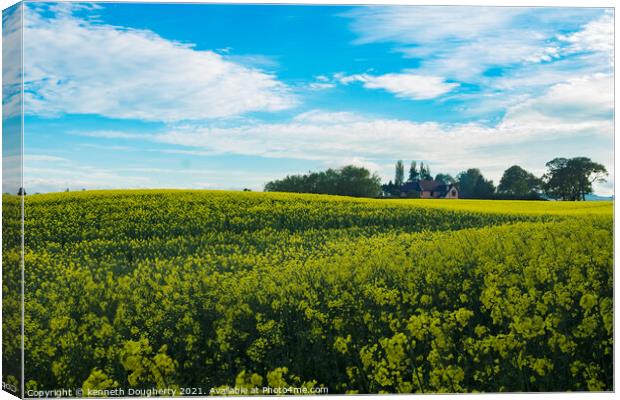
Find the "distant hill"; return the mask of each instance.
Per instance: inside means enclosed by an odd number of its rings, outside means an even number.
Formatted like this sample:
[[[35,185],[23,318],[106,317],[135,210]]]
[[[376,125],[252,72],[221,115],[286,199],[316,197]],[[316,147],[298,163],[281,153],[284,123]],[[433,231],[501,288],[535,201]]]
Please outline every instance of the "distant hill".
[[[593,194],[589,194],[585,196],[585,200],[588,201],[612,201],[614,200],[614,196],[601,196]]]

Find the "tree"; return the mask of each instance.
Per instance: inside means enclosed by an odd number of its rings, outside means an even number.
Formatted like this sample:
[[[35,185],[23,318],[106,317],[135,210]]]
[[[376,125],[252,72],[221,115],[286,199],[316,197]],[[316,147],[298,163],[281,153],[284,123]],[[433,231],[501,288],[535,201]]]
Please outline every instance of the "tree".
[[[438,181],[442,182],[447,185],[453,184],[456,183],[456,179],[449,174],[447,174],[440,173],[435,176],[435,180]]]
[[[358,197],[376,197],[380,195],[381,189],[380,177],[363,168],[350,165],[337,169],[330,169],[320,172],[310,172],[304,175],[294,175],[288,176],[283,179],[269,182],[265,185],[264,191],[307,193],[339,195]]]
[[[473,169],[473,168],[466,171],[461,172],[457,175],[457,179],[459,188],[459,198],[471,198],[475,196],[475,188],[477,180],[481,177],[480,169]]]
[[[433,179],[431,175],[430,168],[429,166],[425,166],[421,161],[420,165],[420,169],[419,176],[420,174],[420,179],[425,180],[431,180]]]
[[[395,166],[395,184],[400,187],[404,182],[404,165],[402,160],[398,160]]]
[[[608,173],[605,167],[601,164],[594,162],[589,158],[585,157],[577,157],[569,160],[568,164],[570,169],[578,178],[578,182],[577,186],[578,190],[578,195],[583,202],[585,199],[585,195],[593,193],[593,183],[601,183],[606,182],[605,176],[607,177]]]
[[[425,170],[423,176],[424,179],[427,180],[432,180],[433,178],[431,173],[430,166],[428,165],[426,165]]]
[[[492,198],[495,193],[496,188],[491,180],[486,180],[481,176],[476,183],[474,193],[475,198],[483,199],[487,199]]]
[[[380,178],[375,174],[364,168],[349,165],[344,167],[339,170],[339,174],[336,175],[337,189],[335,194],[357,197],[377,197],[380,193]]]
[[[593,161],[586,157],[576,157],[571,159],[563,158],[556,158],[546,163],[548,170],[543,177],[545,194],[552,198],[573,201],[581,201],[585,200],[585,195],[593,192],[592,184],[598,182],[598,183],[605,182],[605,178],[608,174],[606,168],[602,165]]]
[[[417,165],[416,161],[412,161],[410,166],[409,173],[409,177],[408,181],[411,182],[412,182],[418,179],[419,177],[419,173],[417,169]]]
[[[542,181],[531,173],[516,165],[514,165],[504,171],[498,187],[498,193],[511,196],[524,198],[529,197],[538,197],[538,193],[542,186]]]
[[[399,196],[401,192],[400,187],[396,186],[391,180],[388,183],[381,186],[382,191],[390,196]]]
[[[471,168],[466,171],[461,172],[457,175],[457,179],[459,188],[459,198],[468,198],[481,199],[490,198],[494,195],[495,189],[493,182],[489,180],[485,180],[479,169],[475,168]]]

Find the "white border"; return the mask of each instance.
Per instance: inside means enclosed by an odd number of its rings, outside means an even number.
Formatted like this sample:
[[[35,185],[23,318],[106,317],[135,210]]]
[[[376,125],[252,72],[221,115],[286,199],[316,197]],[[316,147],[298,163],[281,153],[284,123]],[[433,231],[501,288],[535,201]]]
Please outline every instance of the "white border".
[[[616,1],[612,0],[476,0],[379,0],[316,0],[312,1],[296,0],[279,1],[275,0],[222,0],[216,1],[210,0],[204,1],[166,0],[161,3],[215,3],[276,4],[312,4],[361,5],[368,4],[391,5],[449,5],[472,6],[506,6],[561,7],[582,7],[586,8],[599,7],[609,7],[616,8]],[[593,393],[589,392],[579,393],[566,393],[520,394],[480,394],[412,395],[363,395],[378,399],[410,399],[422,397],[426,398],[433,397],[440,399],[489,399],[497,397],[501,399],[530,399],[534,397],[541,397],[552,400],[607,399],[615,399],[615,393]],[[620,331],[615,314],[614,307],[614,343],[620,343]],[[614,345],[614,382],[616,386],[620,383],[620,369],[615,366],[616,347]],[[614,245],[614,279],[616,276],[615,272],[620,260],[617,243]],[[4,9],[19,2],[15,0],[0,0],[0,8]],[[141,0],[103,1],[104,2],[151,3],[155,1]],[[620,299],[619,284],[614,280],[614,299]],[[16,399],[6,392],[0,390],[0,400]],[[618,165],[620,155],[615,150],[615,140],[614,142],[614,164]],[[619,226],[614,223],[614,238],[618,237],[620,230]],[[616,18],[614,24],[616,43],[618,36],[618,23]],[[239,397],[243,399],[268,398],[263,396]],[[288,398],[307,399],[306,396],[292,396]],[[332,398],[339,397],[335,395],[324,395],[320,397]],[[62,0],[70,2],[80,2],[80,0]],[[617,62],[613,73],[617,73]],[[618,87],[615,79],[614,91]],[[617,210],[614,203],[614,216]],[[617,122],[614,118],[615,132]],[[614,194],[617,186],[614,183]],[[161,398],[173,400],[176,398]],[[0,163],[0,174],[2,168]],[[0,70],[2,65],[0,60]]]

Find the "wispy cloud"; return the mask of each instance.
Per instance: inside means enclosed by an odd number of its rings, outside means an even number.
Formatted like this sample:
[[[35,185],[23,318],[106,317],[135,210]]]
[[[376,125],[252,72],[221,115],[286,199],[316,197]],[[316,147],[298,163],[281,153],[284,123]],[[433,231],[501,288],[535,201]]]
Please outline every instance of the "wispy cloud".
[[[390,92],[398,97],[413,100],[418,100],[433,99],[449,92],[459,86],[459,84],[446,82],[442,77],[429,75],[421,75],[411,71],[405,71],[401,73],[392,73],[376,76],[368,74],[344,75],[337,75],[336,78],[343,84],[349,84],[355,82],[361,82],[366,89],[381,89]]]
[[[487,151],[491,147],[506,147],[527,143],[539,146],[551,140],[587,137],[608,141],[613,139],[613,122],[609,115],[613,110],[613,96],[608,89],[612,83],[612,76],[598,74],[556,85],[540,96],[528,98],[510,107],[502,120],[493,126],[476,123],[444,124],[433,122],[419,122],[390,118],[375,118],[352,112],[335,112],[313,110],[297,115],[287,122],[275,123],[258,123],[229,127],[184,124],[159,133],[145,135],[99,132],[82,132],[81,135],[115,139],[134,139],[138,137],[147,141],[169,144],[186,148],[158,150],[173,153],[198,155],[239,154],[275,158],[291,158],[328,161],[341,159],[344,155],[366,159],[394,159],[404,157],[436,160],[451,160],[451,165],[465,167],[479,164],[481,160],[497,157]],[[497,162],[504,163],[500,156]]]
[[[560,35],[559,39],[567,42],[571,44],[567,51],[574,52],[601,52],[607,54],[610,58],[610,62],[613,62],[614,40],[614,29],[613,14],[608,12],[601,17],[586,24],[581,30],[569,35]]]
[[[372,43],[391,43],[394,50],[419,61],[418,73],[436,75],[459,81],[482,84],[491,86],[495,80],[484,75],[489,69],[499,67],[508,68],[510,74],[529,65],[545,65],[548,70],[554,68],[556,62],[567,56],[579,56],[581,63],[572,62],[574,75],[594,72],[611,73],[610,62],[600,63],[598,58],[592,59],[593,53],[609,58],[613,48],[613,16],[610,11],[603,12],[599,9],[543,9],[514,7],[363,7],[346,14],[353,32],[358,35],[355,44],[362,45]],[[586,71],[579,71],[583,67]]]
[[[140,134],[123,131],[97,130],[92,131],[88,130],[73,130],[66,133],[77,136],[93,138],[116,139],[138,139],[143,138],[149,134]]]
[[[312,82],[307,86],[312,90],[322,90],[331,89],[337,86],[333,83],[321,82]]]
[[[111,151],[136,151],[140,149],[138,149],[127,146],[109,145],[104,145],[92,143],[78,143],[77,146],[84,148]]]
[[[297,115],[293,118],[293,122],[305,124],[303,123],[318,125],[328,124],[329,125],[358,122],[362,120],[361,116],[352,112],[336,111],[338,112],[329,112],[322,110],[311,110]]]
[[[22,99],[21,84],[23,70],[20,61],[21,57],[22,37],[22,28],[21,24],[22,16],[22,9],[21,5],[16,5],[3,11],[2,16],[2,55],[3,59],[11,62],[4,62],[2,66],[2,89],[3,121],[20,115]]]
[[[548,90],[544,95],[524,101],[510,108],[505,116],[505,123],[509,123],[517,127],[527,128],[536,125],[543,125],[548,121],[562,121],[568,131],[571,126],[577,126],[595,121],[608,121],[611,125],[614,107],[613,76],[595,73],[595,75],[572,79],[566,82],[555,85]]]
[[[73,191],[84,189],[112,189],[121,187],[126,188],[144,188],[155,187],[157,181],[149,177],[140,176],[124,173],[120,173],[113,171],[84,165],[80,165],[80,168],[71,169],[63,168],[55,168],[47,166],[43,168],[28,167],[28,175],[25,175],[24,184],[30,194],[37,192],[54,192],[69,189]]]
[[[68,161],[60,162],[51,158],[46,160],[40,159],[38,163],[29,162],[26,166],[25,186],[30,194],[38,192],[56,192],[68,189],[72,191],[99,189],[113,189],[124,188],[128,189],[151,188],[224,189],[240,190],[244,188],[250,188],[254,190],[260,190],[267,181],[274,177],[270,174],[260,171],[234,170],[227,170],[225,174],[220,170],[214,169],[183,169],[181,176],[179,169],[155,167],[128,167],[103,168],[82,163]],[[66,167],[67,162],[71,165],[71,169]]]
[[[613,181],[613,153],[609,150],[613,143],[613,93],[609,89],[614,81],[610,75],[595,74],[555,85],[541,95],[527,98],[517,104],[510,106],[500,122],[492,126],[476,123],[444,124],[433,122],[424,123],[392,118],[377,118],[353,112],[336,112],[313,110],[296,115],[288,121],[276,123],[256,122],[231,127],[210,126],[203,123],[179,125],[158,133],[140,135],[118,131],[79,132],[83,136],[112,140],[129,140],[170,145],[174,148],[151,149],[161,153],[206,157],[229,154],[270,158],[308,160],[331,168],[351,164],[364,166],[379,173],[386,180],[391,178],[393,161],[400,158],[422,160],[431,164],[434,172],[456,173],[469,167],[480,167],[484,174],[497,182],[506,168],[516,163],[540,175],[544,172],[544,163],[557,156],[588,156],[606,165]],[[115,179],[123,186],[190,187],[197,182],[209,182],[206,178],[212,179],[213,187],[249,187],[260,189],[265,182],[278,176],[255,172],[232,176],[229,171],[187,170],[182,176],[192,176],[193,181],[177,181],[179,170],[137,166],[111,169],[109,175],[95,175],[90,187],[101,187],[105,181],[113,188]],[[69,172],[75,168],[52,169],[45,172],[56,178],[67,176],[63,182],[85,182],[88,174],[76,175]],[[614,187],[609,184],[596,186],[599,193],[609,193]],[[49,161],[52,166],[65,160],[42,157],[39,161]],[[305,172],[292,170],[287,173]]]
[[[210,154],[238,154],[271,158],[291,158],[320,161],[331,166],[353,160],[360,165],[385,165],[381,160],[408,159],[426,160],[445,171],[454,173],[475,165],[497,181],[508,164],[517,163],[542,174],[545,162],[559,155],[586,155],[602,162],[610,169],[614,166],[609,151],[613,138],[613,123],[609,115],[613,108],[613,97],[599,95],[612,81],[610,76],[594,75],[586,78],[556,85],[539,97],[533,97],[509,108],[504,118],[493,127],[477,123],[457,124],[423,123],[391,118],[371,118],[356,113],[315,110],[298,115],[288,122],[254,124],[228,128],[218,128],[199,125],[187,126],[151,136],[149,140],[188,148],[188,153],[199,152]],[[383,177],[389,177],[390,171],[381,166]],[[580,140],[589,144],[586,148],[576,145]],[[560,149],[551,144],[563,143]],[[573,118],[565,117],[572,112]]]
[[[26,154],[24,157],[24,162],[26,163],[39,162],[48,162],[65,163],[70,161],[67,158],[50,155],[40,154]]]
[[[27,64],[25,81],[27,113],[43,116],[56,116],[64,114],[96,114],[113,118],[128,118],[155,121],[171,121],[228,117],[255,111],[276,111],[292,107],[298,102],[291,90],[274,75],[255,67],[246,66],[232,58],[207,50],[198,50],[191,44],[167,40],[150,31],[113,26],[78,17],[66,8],[48,9],[45,17],[38,5],[27,5],[25,23]],[[252,54],[251,59],[256,61],[259,57]]]

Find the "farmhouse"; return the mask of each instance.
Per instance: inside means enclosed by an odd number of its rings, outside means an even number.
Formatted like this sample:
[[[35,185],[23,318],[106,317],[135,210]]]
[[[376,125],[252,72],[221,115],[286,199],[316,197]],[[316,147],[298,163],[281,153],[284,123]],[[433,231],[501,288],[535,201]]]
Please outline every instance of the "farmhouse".
[[[433,180],[414,180],[416,181],[404,183],[400,189],[400,196],[403,197],[425,198],[446,199],[458,199],[458,190],[455,185],[447,184],[441,181]]]

